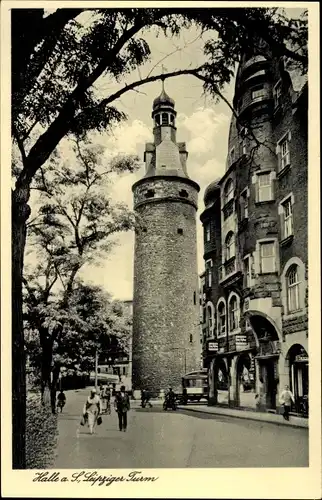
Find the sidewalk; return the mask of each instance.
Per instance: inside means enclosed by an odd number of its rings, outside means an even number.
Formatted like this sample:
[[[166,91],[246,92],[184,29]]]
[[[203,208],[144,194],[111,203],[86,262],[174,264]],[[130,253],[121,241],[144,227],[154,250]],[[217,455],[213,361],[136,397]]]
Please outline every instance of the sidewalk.
[[[291,416],[289,421],[284,420],[282,415],[278,415],[266,412],[255,412],[246,410],[227,408],[216,407],[212,406],[200,405],[178,405],[178,409],[182,409],[193,412],[197,412],[206,414],[210,414],[219,415],[251,420],[271,423],[279,425],[284,425],[292,427],[307,428],[309,427],[309,423],[308,419],[300,417]]]

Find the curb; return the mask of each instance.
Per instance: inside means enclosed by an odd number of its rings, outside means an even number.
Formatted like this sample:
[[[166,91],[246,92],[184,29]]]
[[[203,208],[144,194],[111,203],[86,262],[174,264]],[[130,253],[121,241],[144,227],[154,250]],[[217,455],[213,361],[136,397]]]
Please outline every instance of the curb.
[[[267,423],[271,424],[296,428],[308,429],[309,426],[301,422],[287,422],[283,420],[277,421],[268,420],[264,418],[257,418],[252,415],[247,414],[236,414],[226,413],[211,411],[204,411],[203,409],[191,408],[179,405],[178,409],[192,412],[201,413],[209,415],[222,416],[226,417],[237,418],[245,420],[250,420],[258,422]],[[295,418],[297,417],[292,417]]]

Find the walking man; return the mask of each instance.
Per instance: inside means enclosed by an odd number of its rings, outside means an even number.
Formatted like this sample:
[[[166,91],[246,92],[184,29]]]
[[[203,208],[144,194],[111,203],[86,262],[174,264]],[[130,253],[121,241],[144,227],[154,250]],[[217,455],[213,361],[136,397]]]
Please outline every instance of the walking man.
[[[286,385],[280,396],[280,402],[282,406],[283,404],[284,409],[283,418],[288,421],[289,419],[289,415],[291,408],[291,404],[295,402],[295,399],[293,394],[290,390],[288,385]]]
[[[129,397],[126,391],[125,392],[125,387],[124,385],[120,387],[120,392],[117,392],[115,398],[115,403],[114,401],[115,408],[118,414],[119,426],[119,430],[125,432],[127,428],[127,412],[129,411],[130,407],[130,402]]]

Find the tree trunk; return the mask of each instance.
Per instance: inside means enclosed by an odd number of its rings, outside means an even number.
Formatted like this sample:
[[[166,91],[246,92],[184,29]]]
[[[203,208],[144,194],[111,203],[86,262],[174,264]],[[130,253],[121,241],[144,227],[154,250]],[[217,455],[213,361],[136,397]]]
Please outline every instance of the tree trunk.
[[[50,338],[48,338],[49,334],[47,328],[41,328],[40,333],[39,331],[40,336],[41,346],[42,351],[41,372],[41,396],[42,404],[45,405],[50,404],[51,396],[50,397],[51,387],[51,376],[52,354],[52,342]]]
[[[59,365],[55,365],[53,371],[52,381],[51,386],[51,405],[52,413],[55,414],[56,412],[56,394],[58,381],[59,379],[60,367]]]
[[[27,203],[29,196],[29,190],[20,188],[13,193],[12,200],[12,427],[13,469],[25,469],[25,444],[26,422],[26,364],[24,338],[22,308],[22,284],[23,262],[26,237],[26,221],[30,214],[30,209]]]

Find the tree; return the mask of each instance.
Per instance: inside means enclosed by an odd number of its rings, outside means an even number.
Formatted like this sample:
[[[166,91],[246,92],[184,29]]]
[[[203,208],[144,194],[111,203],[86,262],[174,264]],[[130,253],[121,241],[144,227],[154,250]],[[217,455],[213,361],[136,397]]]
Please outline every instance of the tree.
[[[38,330],[41,350],[41,390],[43,402],[47,401],[46,390],[50,391],[50,398],[53,412],[55,412],[56,390],[61,363],[58,358],[54,359],[55,347],[59,339],[59,355],[63,356],[63,339],[66,332],[71,332],[71,321],[70,300],[77,275],[85,263],[96,262],[113,246],[109,238],[117,232],[130,229],[134,224],[133,214],[121,204],[113,203],[110,194],[111,176],[134,171],[138,166],[137,157],[116,155],[108,163],[104,156],[104,148],[95,146],[82,147],[78,141],[72,143],[66,163],[60,155],[53,155],[45,172],[41,169],[34,182],[34,188],[39,194],[37,202],[39,206],[37,215],[30,220],[27,225],[29,240],[27,247],[37,263],[26,269],[24,275],[24,284],[28,294],[27,302],[29,309],[27,315],[29,327]],[[62,289],[58,296],[52,293],[58,283]],[[70,325],[66,331],[65,324]]]
[[[78,281],[70,296],[68,310],[62,306],[62,300],[53,301],[45,304],[34,306],[31,293],[26,301],[28,311],[26,325],[27,329],[33,332],[35,327],[35,318],[39,317],[41,307],[42,327],[46,329],[48,336],[54,336],[52,348],[51,371],[53,378],[53,385],[57,386],[59,372],[66,373],[70,375],[81,375],[94,369],[95,354],[97,349],[107,355],[112,354],[117,349],[123,350],[131,333],[131,326],[122,308],[118,302],[114,302],[108,294],[101,288]],[[37,371],[41,371],[43,362],[37,354],[37,340],[33,334],[28,343],[30,359],[30,363]],[[55,405],[56,397],[52,401]],[[56,396],[56,391],[51,392]]]
[[[13,462],[15,468],[24,468],[25,375],[24,342],[22,324],[22,279],[24,252],[26,237],[26,222],[30,215],[29,201],[31,185],[36,174],[46,163],[62,139],[71,134],[83,139],[90,130],[103,130],[126,117],[112,104],[123,94],[151,81],[183,74],[192,75],[203,80],[205,90],[215,96],[222,96],[221,89],[232,79],[234,67],[242,52],[255,45],[259,38],[263,38],[270,46],[273,55],[289,57],[300,65],[307,66],[305,21],[289,21],[274,9],[242,9],[234,8],[202,9],[146,9],[59,9],[45,17],[42,9],[12,9],[12,135],[20,151],[23,167],[18,177],[12,195],[12,289],[13,425]],[[213,41],[205,44],[206,63],[197,68],[186,68],[163,75],[153,75],[120,87],[117,91],[104,98],[98,96],[94,88],[99,78],[108,77],[120,82],[125,75],[143,65],[150,58],[150,49],[144,37],[150,29],[161,30],[168,36],[178,35],[181,30],[194,23],[200,30],[214,32]],[[287,42],[292,42],[295,51],[288,46]]]

